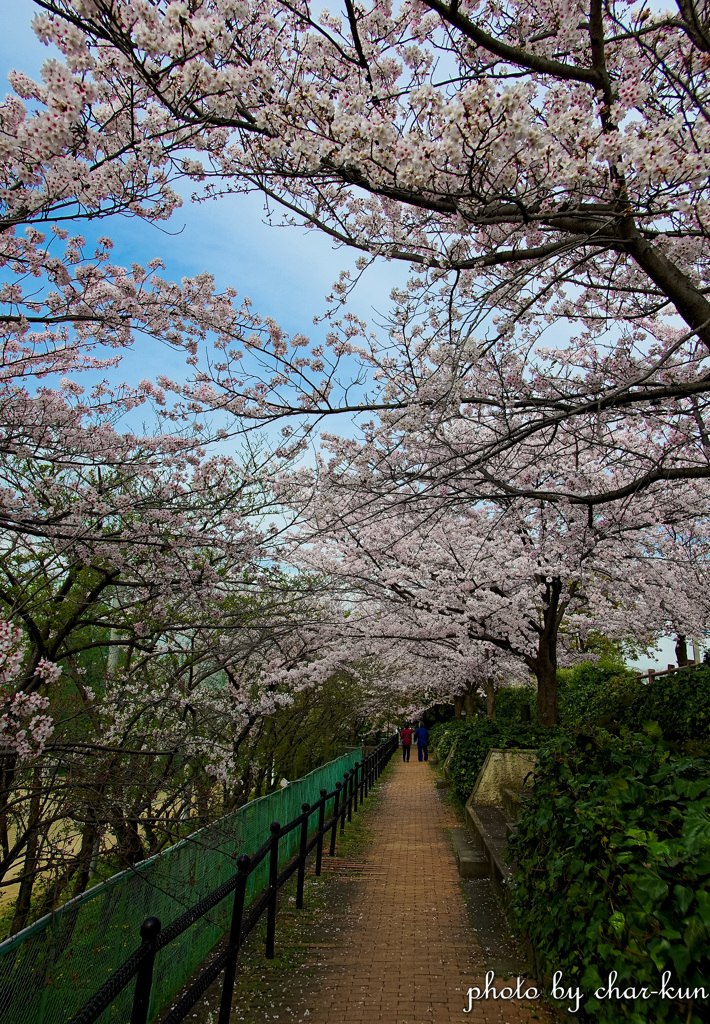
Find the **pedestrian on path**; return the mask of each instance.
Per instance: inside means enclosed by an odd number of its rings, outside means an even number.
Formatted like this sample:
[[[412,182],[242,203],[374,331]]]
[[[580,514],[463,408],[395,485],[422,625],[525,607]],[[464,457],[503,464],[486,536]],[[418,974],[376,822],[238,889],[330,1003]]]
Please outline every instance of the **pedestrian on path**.
[[[423,722],[419,721],[419,726],[414,733],[418,748],[418,759],[421,763],[421,760],[428,761],[428,746],[429,734],[428,730],[424,727]]]
[[[412,741],[413,731],[410,727],[406,726],[401,731],[400,736],[402,744],[403,762],[409,762]]]

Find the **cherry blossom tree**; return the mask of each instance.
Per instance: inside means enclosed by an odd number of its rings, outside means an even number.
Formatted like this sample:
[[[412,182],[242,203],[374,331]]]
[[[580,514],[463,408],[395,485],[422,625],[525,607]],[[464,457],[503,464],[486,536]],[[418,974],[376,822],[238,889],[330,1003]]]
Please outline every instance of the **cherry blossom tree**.
[[[0,522],[3,558],[0,567],[0,606],[7,621],[7,660],[0,714],[0,885],[20,884],[11,931],[88,885],[102,859],[124,868],[247,798],[256,776],[252,756],[268,760],[269,723],[309,699],[344,661],[323,653],[323,638],[333,639],[333,610],[320,581],[279,576],[270,539],[282,527],[264,522],[275,510],[268,479],[300,446],[285,440],[276,454],[252,446],[242,461],[207,451],[230,432],[200,415],[206,410],[262,422],[267,393],[257,380],[239,397],[200,371],[188,384],[168,379],[113,385],[122,351],[133,345],[165,344],[184,354],[191,368],[209,344],[220,353],[210,371],[219,383],[244,350],[256,365],[287,346],[278,324],[255,315],[231,288],[219,294],[209,273],[175,284],[160,277],[161,260],[124,267],[113,261],[110,238],[87,242],[82,225],[119,214],[162,222],[180,204],[166,173],[171,159],[197,145],[203,129],[173,130],[147,93],[130,80],[119,94],[110,76],[95,73],[87,59],[46,63],[39,84],[16,72],[0,115],[0,337]],[[139,432],[128,426],[139,407],[153,408],[156,426]]]
[[[0,570],[0,605],[6,617],[23,622],[23,643],[18,630],[7,626],[3,635],[6,653],[0,726],[0,888],[20,882],[11,930],[18,931],[35,915],[84,890],[104,862],[124,869],[247,800],[270,734],[268,724],[275,714],[287,715],[297,693],[315,684],[303,665],[317,653],[318,600],[313,587],[284,577],[254,561],[254,537],[235,537],[233,502],[216,524],[213,503],[206,500],[201,524],[194,512],[183,536],[181,523],[161,519],[162,548],[139,541],[141,512],[124,513],[122,529],[101,549],[87,541],[71,546],[63,540],[16,536]],[[170,545],[172,524],[181,532],[175,545]],[[80,496],[72,515],[79,519]]]
[[[181,481],[183,500],[188,476],[205,458],[205,446],[228,436],[222,425],[208,424],[200,416],[200,403],[211,401],[214,391],[202,383],[190,389],[187,401],[178,407],[160,386],[146,379],[134,384],[115,384],[122,351],[136,344],[165,345],[184,355],[188,367],[197,362],[197,352],[209,336],[220,342],[250,340],[258,349],[278,328],[254,315],[247,300],[238,305],[234,288],[218,294],[213,277],[205,273],[177,284],[160,277],[160,258],[127,267],[112,262],[113,242],[105,235],[88,244],[80,229],[89,222],[122,215],[160,223],[182,202],[164,173],[170,146],[189,146],[191,133],[164,135],[156,123],[151,148],[143,145],[132,128],[147,114],[138,97],[115,96],[109,84],[52,59],[45,64],[38,84],[19,71],[9,76],[16,93],[0,104],[0,452],[11,460],[42,462],[52,472],[83,473],[87,501],[102,501],[106,478],[124,474],[124,494],[137,501],[141,486],[130,481],[155,477],[156,469]],[[60,517],[45,492],[43,508],[24,509],[11,482],[0,501],[0,521],[10,532],[57,530]],[[153,431],[130,429],[141,406],[153,411]],[[210,465],[194,474],[195,482],[213,472]],[[232,414],[240,411],[223,398],[222,407]],[[160,498],[166,507],[170,500],[166,488]]]
[[[706,28],[684,0],[672,11],[591,0],[576,5],[509,0],[504,5],[412,0],[395,9],[383,2],[318,12],[309,4],[155,3],[39,0],[38,34],[62,48],[73,89],[102,89],[111,101],[90,111],[120,132],[129,95],[140,111],[127,146],[158,158],[162,175],[187,174],[204,197],[258,189],[289,221],[305,224],[362,253],[361,270],[372,259],[401,260],[417,274],[395,297],[389,339],[364,336],[355,353],[374,385],[368,395],[351,388],[353,341],[363,328],[346,315],[330,336],[330,353],[279,337],[261,350],[273,369],[260,390],[226,362],[218,381],[236,405],[263,417],[355,415],[364,407],[388,413],[387,428],[435,432],[439,462],[457,461],[479,479],[479,490],[602,501],[614,500],[661,480],[708,476],[706,410],[710,306],[706,297],[707,249]],[[569,448],[607,462],[622,480],[550,477],[540,483],[530,471],[561,433]],[[345,274],[333,294],[344,301],[353,282]],[[461,439],[449,427],[459,421],[469,428]]]
[[[539,722],[553,725],[557,720],[557,667],[561,660],[578,660],[586,633],[602,625],[606,636],[647,638],[667,630],[694,631],[708,609],[697,584],[673,571],[679,557],[673,530],[660,528],[665,512],[649,494],[645,509],[638,502],[634,513],[610,506],[591,517],[583,507],[516,499],[501,503],[461,503],[454,512],[447,493],[411,504],[397,495],[378,493],[375,467],[335,460],[320,464],[316,475],[303,471],[295,483],[306,511],[299,556],[310,567],[340,580],[360,614],[352,626],[364,631],[367,622],[374,637],[407,651],[418,644],[455,652],[458,658],[482,659],[494,649],[519,660],[537,679]],[[697,484],[696,507],[699,525],[705,485]],[[678,513],[687,516],[691,507],[687,499]],[[389,466],[383,460],[378,469],[386,479]],[[663,544],[666,558],[658,557]]]
[[[190,6],[43,2],[37,32],[63,49],[67,65],[48,67],[43,86],[18,76],[15,87],[25,98],[56,112],[90,181],[115,172],[134,182],[136,154],[143,154],[141,186],[161,199],[124,207],[143,216],[167,216],[175,204],[169,176],[182,174],[204,184],[203,195],[257,188],[293,216],[374,258],[404,260],[419,273],[396,297],[388,341],[378,343],[356,319],[345,315],[333,326],[328,349],[285,337],[274,323],[246,337],[229,301],[201,322],[217,332],[223,362],[188,386],[164,379],[159,386],[183,397],[186,409],[225,409],[251,421],[375,410],[380,419],[366,430],[360,465],[387,462],[376,493],[414,502],[445,493],[452,508],[465,508],[486,497],[561,499],[585,508],[630,498],[657,482],[708,475],[703,408],[707,306],[703,293],[705,238],[701,213],[705,199],[702,70],[703,34],[685,8],[672,18],[618,5],[534,9],[525,3],[479,8],[430,2],[356,9],[316,17],[307,5],[245,8],[203,3]],[[374,396],[350,396],[346,376],[354,356],[375,379]],[[273,373],[256,383],[233,339],[238,339]],[[74,185],[73,210],[96,209],[95,197]],[[34,119],[15,115],[17,139]],[[350,284],[343,277],[335,292],[344,300]]]

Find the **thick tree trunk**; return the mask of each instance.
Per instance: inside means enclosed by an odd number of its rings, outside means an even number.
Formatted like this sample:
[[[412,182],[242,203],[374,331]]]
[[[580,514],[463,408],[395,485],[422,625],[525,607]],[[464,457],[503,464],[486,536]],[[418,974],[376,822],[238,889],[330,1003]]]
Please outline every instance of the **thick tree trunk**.
[[[0,756],[0,850],[2,851],[0,873],[0,882],[11,865],[9,858],[10,852],[9,815],[8,810],[15,784],[15,778],[17,766],[17,755]]]
[[[198,813],[198,820],[200,827],[206,826],[210,820],[208,796],[208,791],[206,785],[197,784],[196,801]]]
[[[561,601],[562,586],[559,578],[541,580],[546,586],[541,627],[539,633],[537,657],[527,661],[537,677],[537,713],[539,725],[551,726],[559,723],[557,676],[557,646],[558,630],[568,603],[567,599]]]
[[[686,637],[682,634],[677,634],[675,648],[677,663],[680,668],[688,665],[688,655]]]
[[[469,718],[475,717],[476,713],[476,704],[475,695],[472,693],[466,693],[463,698],[463,705],[466,712],[466,716]]]
[[[549,658],[543,659],[538,659],[537,676],[537,715],[539,724],[543,726],[550,726],[558,724],[559,719],[556,666]]]
[[[463,696],[459,695],[454,697],[454,719],[461,719],[463,710]]]

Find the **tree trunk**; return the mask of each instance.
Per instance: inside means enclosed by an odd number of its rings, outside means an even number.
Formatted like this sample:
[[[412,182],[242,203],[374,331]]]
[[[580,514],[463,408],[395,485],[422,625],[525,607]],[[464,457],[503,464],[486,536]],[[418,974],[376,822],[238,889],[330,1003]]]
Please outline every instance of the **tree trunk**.
[[[202,779],[196,786],[196,802],[198,813],[198,822],[200,827],[206,826],[210,820],[208,793],[207,787]]]
[[[9,935],[15,935],[25,927],[30,913],[31,905],[31,899],[34,883],[36,878],[37,856],[39,841],[39,832],[35,830],[29,840],[27,846],[23,869],[23,877],[21,881],[13,918],[10,928]]]
[[[14,789],[17,766],[17,755],[0,756],[0,849],[3,855],[0,859],[4,863],[0,872],[0,881],[2,881],[6,872],[9,868],[11,863],[9,859],[10,851],[9,820],[8,810],[11,800],[11,795]]]
[[[546,660],[538,664],[537,675],[538,688],[537,693],[537,715],[539,724],[543,726],[550,726],[558,724],[559,718],[557,688],[556,666],[547,658]]]
[[[112,823],[117,842],[117,851],[120,868],[130,867],[144,859],[144,850],[138,829],[139,823],[138,819],[125,816],[120,807],[116,806]]]
[[[459,695],[454,697],[454,719],[461,719],[463,710],[463,696]]]
[[[10,928],[9,935],[15,935],[26,926],[30,914],[32,893],[37,874],[38,852],[40,836],[40,831],[37,827],[40,816],[40,795],[41,775],[39,769],[35,769],[33,779],[33,792],[30,803],[28,827],[32,831],[27,844],[21,881],[13,918]]]
[[[684,634],[677,634],[675,648],[677,663],[680,668],[688,665],[688,656],[686,638]]]
[[[98,830],[96,824],[90,823],[84,827],[81,846],[78,856],[78,869],[72,894],[73,898],[83,893],[87,888],[91,875],[94,850],[98,834]]]
[[[492,678],[488,677],[484,677],[483,683],[485,692],[486,706],[486,713],[489,720],[496,720],[496,694]]]
[[[559,723],[557,676],[557,640],[559,627],[568,603],[560,600],[562,588],[559,578],[545,580],[546,591],[543,606],[542,626],[539,633],[537,657],[527,661],[537,677],[537,713],[538,721],[541,726],[553,726]]]
[[[466,712],[466,716],[469,718],[475,717],[476,713],[476,704],[475,695],[472,693],[466,693],[463,698],[463,705]]]

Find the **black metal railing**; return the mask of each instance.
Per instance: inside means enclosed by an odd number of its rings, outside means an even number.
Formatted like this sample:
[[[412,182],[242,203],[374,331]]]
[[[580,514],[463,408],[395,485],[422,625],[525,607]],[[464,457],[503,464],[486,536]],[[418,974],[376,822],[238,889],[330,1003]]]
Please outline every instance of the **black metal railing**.
[[[255,854],[238,857],[237,873],[163,929],[158,917],[148,916],[139,928],[142,943],[116,970],[111,977],[71,1020],[68,1024],[93,1024],[127,986],[136,978],[130,1024],[148,1024],[155,961],[157,954],[230,895],[234,893],[228,942],[213,962],[202,972],[164,1019],[163,1024],[180,1024],[198,1000],[223,973],[223,979],[218,1024],[229,1024],[239,949],[266,910],[267,916],[265,952],[267,958],[274,958],[275,947],[278,891],[296,872],[297,876],[296,907],[302,908],[307,858],[315,848],[315,875],[321,874],[324,839],[329,834],[329,856],[334,857],[338,828],[341,833],[380,775],[399,742],[395,735],[381,744],[346,774],[331,793],[321,788],[319,799],[313,804],[303,803],[301,814],[285,825],[275,822],[270,825],[271,836]],[[249,876],[267,857],[269,865],[268,883],[245,912],[245,895]],[[300,831],[299,852],[279,871],[279,841],[297,827]],[[310,835],[310,821],[315,814],[318,818],[315,832]],[[332,817],[325,819],[326,805],[333,800]]]

